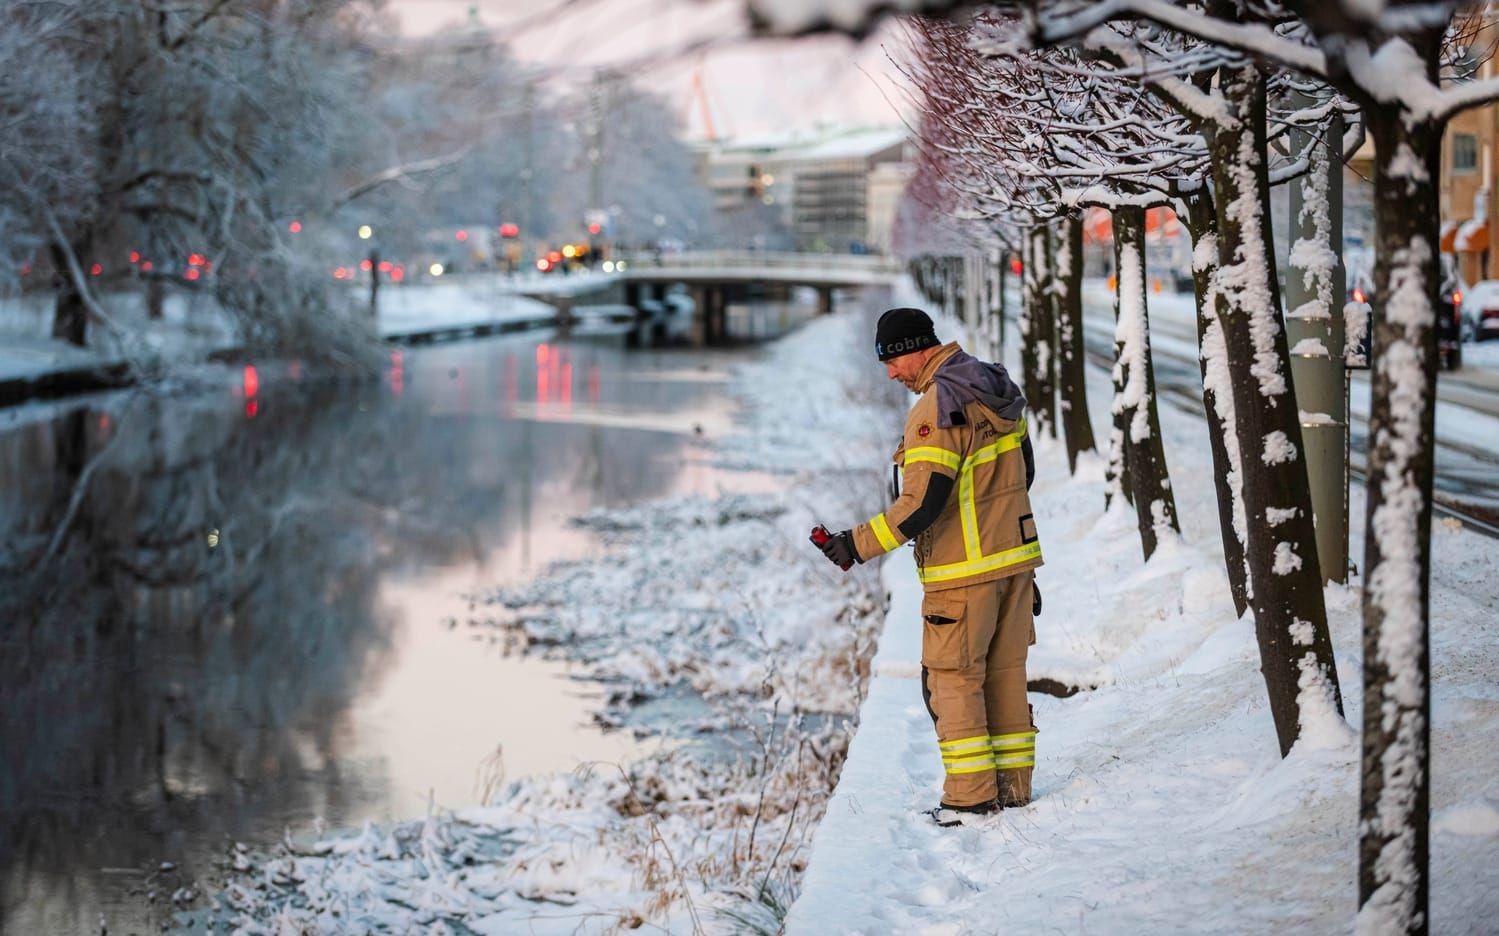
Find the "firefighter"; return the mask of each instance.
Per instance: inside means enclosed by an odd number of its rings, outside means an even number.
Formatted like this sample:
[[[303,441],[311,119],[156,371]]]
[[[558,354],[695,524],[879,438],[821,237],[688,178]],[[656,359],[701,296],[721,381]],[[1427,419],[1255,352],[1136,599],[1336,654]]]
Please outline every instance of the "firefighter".
[[[946,776],[941,803],[928,814],[942,827],[1030,801],[1036,732],[1026,694],[1026,657],[1034,638],[1033,615],[1041,610],[1033,573],[1043,560],[1028,495],[1035,468],[1024,416],[1025,400],[1003,366],[982,361],[964,352],[957,343],[939,344],[931,319],[919,309],[899,308],[884,312],[876,327],[876,352],[890,376],[920,396],[906,418],[902,443],[894,454],[893,504],[864,524],[832,535],[821,548],[838,565],[871,561],[914,539],[916,565],[923,585],[922,693],[934,723]]]

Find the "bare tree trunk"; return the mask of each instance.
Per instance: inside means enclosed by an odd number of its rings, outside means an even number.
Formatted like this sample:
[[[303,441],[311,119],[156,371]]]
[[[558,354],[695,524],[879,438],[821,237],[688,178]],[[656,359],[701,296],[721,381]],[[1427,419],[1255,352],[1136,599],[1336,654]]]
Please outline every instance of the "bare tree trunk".
[[[1133,504],[1133,493],[1127,454],[1127,424],[1123,407],[1119,403],[1124,395],[1129,366],[1123,357],[1123,347],[1118,337],[1123,283],[1118,274],[1120,246],[1117,229],[1114,234],[1115,274],[1115,334],[1113,364],[1111,370],[1112,394],[1110,407],[1111,423],[1105,479],[1105,510],[1109,508],[1116,496],[1122,496],[1126,503]]]
[[[1057,333],[1058,299],[1056,290],[1057,270],[1055,262],[1055,235],[1051,224],[1040,225],[1040,246],[1045,265],[1039,272],[1042,307],[1039,318],[1034,322],[1037,348],[1038,384],[1041,399],[1030,401],[1032,411],[1040,416],[1041,426],[1052,439],[1058,436],[1056,395],[1058,366]]]
[[[83,297],[68,272],[66,255],[62,248],[54,244],[50,249],[54,268],[59,271],[57,275],[57,293],[54,308],[52,337],[80,347],[86,346],[88,310]]]
[[[1233,398],[1229,380],[1222,331],[1216,317],[1215,279],[1219,265],[1217,220],[1211,195],[1205,190],[1186,198],[1188,225],[1194,241],[1193,276],[1204,408],[1208,426],[1221,535],[1226,568],[1236,612],[1241,618],[1248,607],[1247,586],[1247,568],[1244,549],[1245,517],[1239,490],[1242,474],[1239,464],[1238,440],[1234,430]]]
[[[155,320],[163,319],[164,310],[165,292],[164,286],[160,278],[153,275],[147,282],[146,293],[146,302],[148,318]]]
[[[998,264],[998,286],[997,307],[998,327],[997,342],[1002,354],[1005,341],[1007,306],[1007,290],[1009,270],[1009,248],[1000,248]]]
[[[982,270],[984,286],[985,305],[983,319],[983,329],[988,346],[988,359],[1000,362],[1003,358],[1003,309],[1001,291],[1003,279],[1001,269],[1002,249],[998,247],[990,247],[983,255]]]
[[[1070,472],[1075,474],[1078,454],[1096,449],[1087,398],[1085,372],[1086,363],[1083,328],[1082,297],[1083,262],[1082,249],[1083,236],[1081,215],[1064,218],[1056,256],[1056,283],[1057,363],[1061,416],[1065,436]]]
[[[1366,524],[1363,592],[1364,704],[1359,856],[1359,933],[1425,933],[1428,929],[1430,709],[1429,628],[1430,534],[1437,348],[1435,311],[1440,285],[1438,191],[1442,124],[1374,106],[1364,113],[1376,147],[1375,182],[1376,254]]]
[[[369,257],[371,278],[369,296],[369,313],[372,320],[378,320],[378,295],[380,284],[380,252],[378,248],[372,248],[369,253]]]
[[[1161,435],[1149,339],[1145,252],[1145,209],[1137,207],[1115,209],[1113,226],[1118,284],[1118,316],[1116,325],[1117,369],[1121,373],[1116,385],[1123,391],[1113,400],[1114,413],[1120,420],[1131,501],[1136,509],[1144,559],[1150,559],[1164,534],[1180,531]]]
[[[1042,381],[1042,348],[1041,343],[1042,323],[1051,313],[1046,276],[1046,235],[1044,226],[1037,224],[1028,229],[1025,235],[1025,251],[1023,259],[1023,294],[1018,323],[1022,377],[1022,385],[1032,420],[1031,432],[1036,435],[1044,425],[1044,389]]]
[[[1211,148],[1220,235],[1217,318],[1223,333],[1243,475],[1241,489],[1247,526],[1246,552],[1249,568],[1249,603],[1254,612],[1262,667],[1282,756],[1296,743],[1307,709],[1341,716],[1342,708],[1326,617],[1299,418],[1293,392],[1285,330],[1282,323],[1270,221],[1265,129],[1266,95],[1264,74],[1253,62],[1221,71],[1221,87],[1231,112],[1205,128]]]

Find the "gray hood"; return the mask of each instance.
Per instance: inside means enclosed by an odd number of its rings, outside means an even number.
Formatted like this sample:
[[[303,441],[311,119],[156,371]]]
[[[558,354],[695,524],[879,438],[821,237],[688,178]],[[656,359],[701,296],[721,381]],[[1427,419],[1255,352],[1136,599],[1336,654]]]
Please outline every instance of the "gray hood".
[[[937,397],[939,428],[949,428],[962,422],[952,417],[960,413],[968,403],[977,401],[1004,419],[1019,420],[1024,413],[1026,402],[1019,388],[1013,381],[1003,365],[981,361],[962,350],[958,350],[941,363],[933,376]]]

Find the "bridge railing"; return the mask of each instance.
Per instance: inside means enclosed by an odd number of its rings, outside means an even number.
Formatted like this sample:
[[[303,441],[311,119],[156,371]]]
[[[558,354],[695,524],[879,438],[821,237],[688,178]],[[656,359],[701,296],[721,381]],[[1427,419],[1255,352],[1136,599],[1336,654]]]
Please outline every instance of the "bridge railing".
[[[774,269],[808,271],[836,269],[841,271],[895,274],[901,272],[900,264],[892,258],[876,255],[759,251],[692,251],[673,253],[639,252],[624,253],[623,257],[631,266],[653,268],[690,269]]]

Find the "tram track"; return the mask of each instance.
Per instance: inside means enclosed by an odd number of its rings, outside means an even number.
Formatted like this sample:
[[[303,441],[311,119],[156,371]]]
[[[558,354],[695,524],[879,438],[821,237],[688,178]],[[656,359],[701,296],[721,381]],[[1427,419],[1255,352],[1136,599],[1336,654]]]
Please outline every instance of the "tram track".
[[[1433,514],[1458,521],[1468,529],[1499,540],[1499,511],[1460,500],[1447,491],[1433,490]],[[1158,370],[1156,390],[1160,397],[1178,409],[1206,421],[1200,384],[1189,387],[1179,380],[1162,381]],[[1493,464],[1496,479],[1499,479],[1499,458],[1494,453],[1459,443],[1445,442],[1439,438],[1437,445],[1475,460]],[[1111,374],[1113,364],[1112,347],[1106,352],[1090,341],[1086,354],[1091,363]],[[1171,351],[1162,351],[1152,348],[1152,359],[1166,359],[1175,364],[1189,366],[1194,375],[1200,374],[1197,363]],[[1367,467],[1362,462],[1362,452],[1354,448],[1349,469],[1350,476],[1362,484],[1367,484]],[[1439,471],[1437,480],[1445,480],[1442,475]]]

